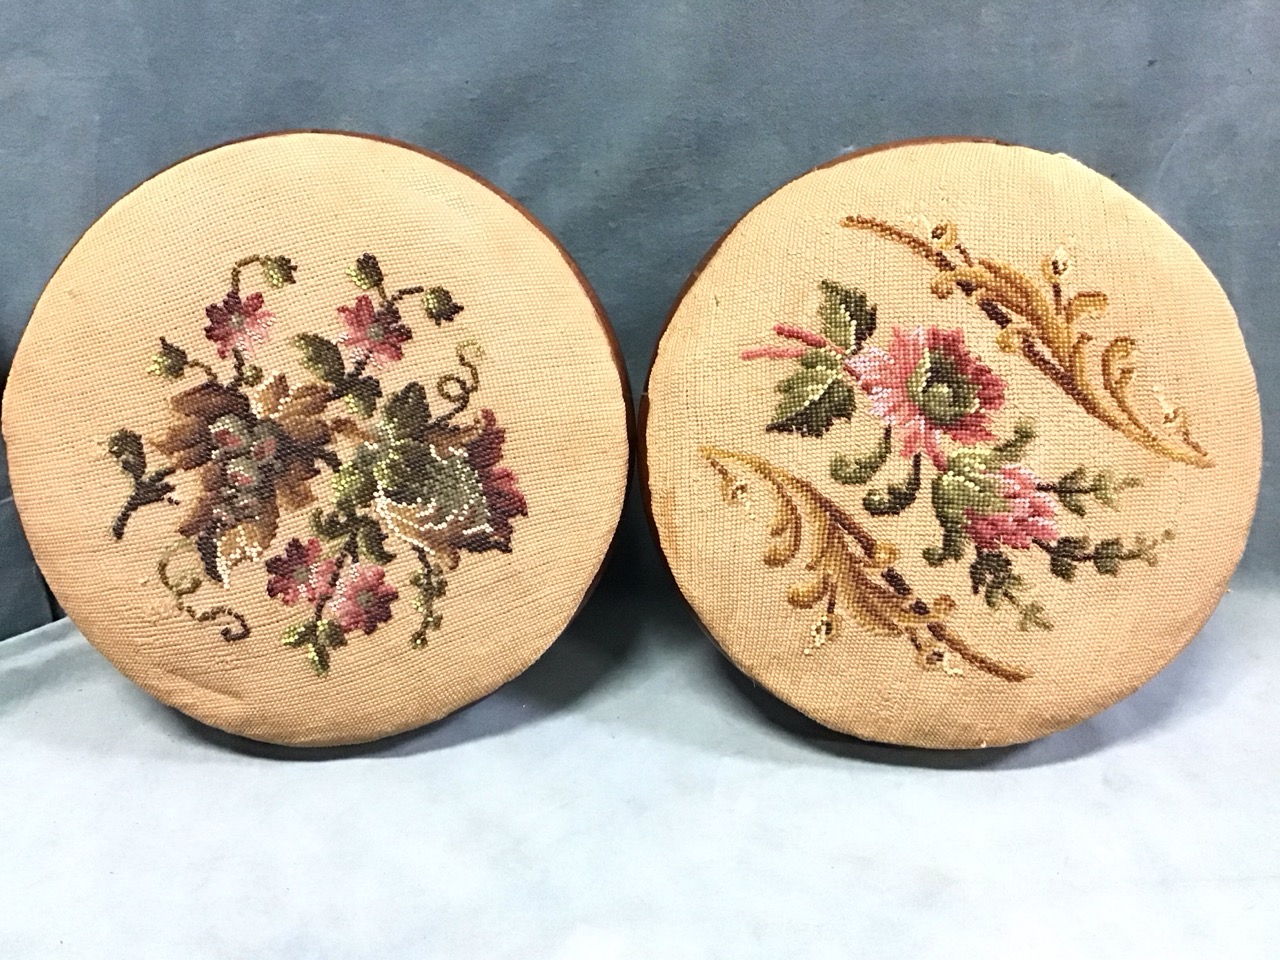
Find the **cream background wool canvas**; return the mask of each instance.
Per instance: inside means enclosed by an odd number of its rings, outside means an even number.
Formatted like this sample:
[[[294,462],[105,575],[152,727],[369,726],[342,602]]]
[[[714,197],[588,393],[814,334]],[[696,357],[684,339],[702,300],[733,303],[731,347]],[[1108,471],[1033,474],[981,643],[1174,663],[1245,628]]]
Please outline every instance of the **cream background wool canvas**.
[[[734,663],[778,696],[828,726],[869,739],[934,747],[971,747],[1020,742],[1069,726],[1127,695],[1167,663],[1195,633],[1216,604],[1243,549],[1258,485],[1261,428],[1253,376],[1233,312],[1220,287],[1191,249],[1150,210],[1110,181],[1067,157],[990,142],[951,141],[904,144],[844,157],[785,186],[748,213],[710,254],[682,296],[662,339],[649,382],[645,442],[652,515],[673,575],[706,628]],[[878,326],[867,345],[888,348],[894,328],[960,331],[968,349],[1005,384],[1005,402],[988,420],[1001,440],[1026,421],[1037,431],[1023,461],[1040,477],[1058,478],[1081,466],[1137,480],[1109,506],[1093,503],[1082,518],[1056,505],[1057,533],[1099,541],[1141,535],[1155,541],[1154,566],[1134,562],[1112,577],[1083,564],[1070,581],[1049,574],[1041,549],[1006,550],[1051,629],[1019,629],[1017,611],[993,610],[970,591],[969,559],[932,565],[921,554],[941,540],[938,521],[929,508],[931,467],[913,506],[897,516],[869,516],[859,505],[864,488],[839,484],[830,477],[831,460],[872,450],[886,422],[869,413],[871,397],[854,387],[859,412],[834,420],[821,438],[766,428],[779,408],[778,384],[797,362],[760,355],[798,342],[774,332],[776,325],[819,331],[823,280],[855,287],[877,308]],[[936,644],[939,669],[922,669],[908,633],[876,633],[840,608],[841,630],[819,647],[822,607],[799,609],[786,598],[812,577],[815,525],[808,514],[797,558],[779,567],[764,563],[779,500],[768,478],[723,452],[747,454],[809,482],[899,554],[894,567],[912,587],[907,603],[956,604],[944,623],[959,643],[1018,675],[1013,683]],[[1105,292],[1105,309],[1075,322],[1092,337],[1085,366],[1103,398],[1101,355],[1114,338],[1135,342],[1131,396],[1137,415],[1167,440],[1172,459],[1092,416],[1022,354],[999,348],[1000,328],[959,289],[934,283],[939,273],[910,242],[959,242],[972,260],[1009,265],[1048,291],[1041,269],[1056,256],[1070,259],[1064,294]],[[909,462],[895,449],[872,488],[901,480]],[[873,231],[844,224],[855,216],[886,225]],[[1181,415],[1189,425],[1191,447],[1180,440]],[[951,454],[969,448],[946,439]]]
[[[597,574],[619,515],[628,471],[627,396],[607,324],[584,281],[558,245],[511,202],[464,171],[419,151],[375,138],[320,133],[292,133],[242,141],[201,154],[157,175],[119,201],[74,246],[41,297],[18,354],[5,397],[4,422],[15,495],[33,551],[57,597],[87,637],[121,669],[158,698],[215,726],[261,740],[312,745],[360,742],[421,725],[485,695],[533,663],[570,620]],[[415,284],[446,288],[464,310],[435,323],[416,292],[399,303],[413,338],[399,346],[404,358],[364,367],[381,378],[384,412],[391,393],[419,380],[438,416],[468,376],[460,356],[479,371],[472,405],[456,420],[473,440],[482,407],[505,433],[500,467],[511,470],[528,509],[511,519],[510,550],[437,557],[448,588],[433,604],[442,621],[418,650],[409,641],[422,616],[410,579],[417,570],[411,543],[392,535],[375,605],[397,590],[388,619],[355,617],[322,676],[282,640],[307,617],[314,593],[289,606],[268,593],[264,560],[315,536],[309,513],[333,506],[339,485],[328,467],[310,481],[316,502],[280,512],[279,529],[261,555],[228,567],[225,587],[213,581],[189,548],[167,577],[203,576],[205,584],[187,598],[167,589],[157,560],[187,543],[174,530],[202,494],[197,471],[178,471],[170,500],[139,508],[118,541],[110,529],[131,488],[108,442],[124,426],[143,437],[151,470],[166,463],[158,447],[183,426],[170,397],[202,382],[195,365],[174,381],[147,372],[163,340],[230,377],[230,360],[217,354],[211,309],[223,309],[231,265],[257,254],[288,258],[297,274],[276,289],[259,262],[240,268],[245,304],[252,290],[263,293],[262,342],[243,341],[266,382],[282,373],[293,390],[316,380],[295,340],[299,334],[324,335],[353,357],[342,324],[374,290],[352,272],[359,258],[375,252],[388,290]],[[334,450],[353,457],[355,432],[382,443],[382,421],[354,415],[339,398],[315,416],[332,427]],[[233,642],[222,638],[227,616],[201,622],[197,613],[233,608],[252,630]],[[262,386],[243,386],[261,416]]]

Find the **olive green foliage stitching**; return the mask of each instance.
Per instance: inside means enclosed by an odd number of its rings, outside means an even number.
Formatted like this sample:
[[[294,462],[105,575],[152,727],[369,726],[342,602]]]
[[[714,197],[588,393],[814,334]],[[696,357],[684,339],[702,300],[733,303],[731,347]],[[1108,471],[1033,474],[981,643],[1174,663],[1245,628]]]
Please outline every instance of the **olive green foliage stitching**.
[[[297,267],[288,257],[255,254],[232,265],[229,294],[206,309],[205,335],[231,370],[223,372],[163,337],[147,372],[174,382],[197,370],[202,382],[170,398],[174,416],[169,432],[153,444],[170,462],[159,470],[148,470],[146,446],[137,432],[123,428],[107,439],[107,449],[133,486],[111,529],[121,539],[132,516],[145,505],[164,502],[176,505],[176,474],[197,471],[200,490],[178,528],[182,538],[161,557],[156,573],[178,608],[199,623],[221,623],[225,640],[241,640],[251,633],[246,618],[223,603],[201,612],[187,600],[210,579],[225,585],[232,567],[261,558],[274,541],[280,515],[315,502],[311,484],[325,466],[332,474],[334,508],[311,508],[311,540],[290,539],[283,553],[265,560],[268,595],[290,605],[306,600],[311,616],[284,631],[282,645],[303,650],[317,675],[329,671],[333,651],[347,645],[355,632],[372,633],[389,620],[400,592],[385,578],[392,539],[409,545],[419,567],[408,579],[420,621],[409,637],[412,646],[421,648],[443,620],[434,603],[445,594],[444,570],[458,566],[460,552],[511,551],[512,518],[528,514],[514,474],[501,464],[504,433],[489,409],[470,420],[462,419],[480,385],[480,348],[470,340],[457,348],[458,372],[441,374],[434,385],[443,409],[433,415],[425,387],[413,381],[385,397],[379,368],[399,360],[414,331],[404,320],[401,303],[418,296],[423,314],[439,328],[464,310],[445,287],[420,285],[389,291],[379,259],[366,252],[346,272],[362,295],[338,309],[345,330],[336,340],[308,332],[292,338],[303,366],[317,380],[292,388],[283,374],[267,374],[250,359],[257,345],[266,340],[273,316],[262,293],[243,293],[244,270],[257,264],[268,287],[278,289],[296,283]],[[169,566],[178,550],[190,553],[201,571],[174,578]],[[357,419],[334,415],[329,406],[340,400]],[[336,443],[342,438],[355,444],[344,455]]]
[[[1118,495],[1125,490],[1141,486],[1141,479],[1134,477],[1118,477],[1114,471],[1106,469],[1095,471],[1091,477],[1087,468],[1080,465],[1052,484],[1047,485],[1065,509],[1078,516],[1085,516],[1087,512],[1086,504],[1088,497],[1112,509],[1118,509]]]
[[[862,503],[865,510],[873,516],[893,516],[901,513],[915,502],[921,483],[922,456],[918,453],[913,456],[907,478],[902,483],[889,483],[885,493],[875,490],[870,490],[864,495]]]
[[[874,449],[867,453],[850,458],[842,454],[836,455],[831,462],[830,471],[832,478],[844,485],[863,485],[870,481],[885,463],[892,449],[892,429],[886,426],[879,442]]]
[[[1151,567],[1158,564],[1157,550],[1160,545],[1175,539],[1175,531],[1166,528],[1158,537],[1138,534],[1133,537],[1131,546],[1126,547],[1122,538],[1109,538],[1095,543],[1087,536],[1061,538],[1054,542],[1036,541],[1036,545],[1048,555],[1050,572],[1066,581],[1074,580],[1080,564],[1091,564],[1099,574],[1118,577],[1124,564],[1133,561],[1140,561]]]
[[[847,352],[856,354],[874,333],[877,325],[875,305],[870,304],[865,293],[854,288],[846,287],[829,280],[822,280],[819,285],[821,296],[819,312],[824,337]]]
[[[772,431],[800,433],[805,436],[822,436],[836,419],[850,419],[855,407],[854,390],[844,381],[840,359],[824,349],[814,349],[806,352],[800,359],[800,368],[778,384],[777,391],[781,395],[773,420],[765,429]]]
[[[1024,600],[1022,594],[1027,585],[1025,579],[1013,571],[1013,561],[1004,552],[978,550],[969,569],[971,588],[974,595],[981,595],[989,608],[996,609],[1005,604],[1013,607],[1019,614],[1018,628],[1025,631],[1033,627],[1047,630],[1054,626],[1045,616],[1045,609],[1040,602]]]
[[[107,452],[118,462],[121,469],[133,481],[133,490],[111,526],[112,536],[118,540],[123,538],[128,521],[137,510],[151,503],[174,502],[171,496],[176,488],[168,479],[177,468],[167,467],[148,473],[146,453],[141,436],[133,430],[120,429],[107,440]]]
[[[1018,422],[1005,440],[994,436],[982,426],[1008,387],[963,346],[961,334],[919,329],[903,342],[896,330],[892,351],[911,349],[903,344],[928,340],[914,368],[895,384],[877,381],[881,397],[868,415],[885,417],[880,438],[872,448],[851,456],[837,453],[830,462],[831,479],[845,486],[867,485],[884,468],[894,448],[895,421],[914,414],[913,435],[930,439],[929,455],[938,468],[930,483],[930,504],[941,534],[940,543],[923,548],[922,557],[933,567],[973,555],[968,570],[971,591],[991,609],[1012,608],[1021,630],[1053,628],[1041,603],[1026,596],[1030,583],[1016,569],[1013,554],[1035,548],[1046,554],[1051,575],[1071,581],[1080,565],[1089,565],[1099,574],[1115,577],[1128,562],[1157,563],[1159,546],[1173,539],[1172,530],[1155,537],[1137,535],[1127,546],[1122,538],[1108,538],[1095,544],[1087,537],[1060,535],[1052,501],[1068,514],[1085,517],[1089,501],[1118,510],[1121,493],[1141,485],[1140,478],[1119,476],[1112,470],[1081,465],[1053,481],[1040,480],[1024,464],[1037,435],[1031,422]],[[877,348],[868,362],[860,358],[877,329],[877,309],[863,291],[827,279],[819,282],[818,332],[784,322],[773,327],[785,344],[744,349],[742,359],[792,360],[798,365],[776,385],[781,399],[766,430],[815,438],[825,436],[838,420],[853,420],[861,377],[888,369],[885,352]],[[906,478],[862,494],[862,507],[871,517],[899,516],[913,505],[923,482],[924,449],[906,445],[902,453],[911,459]],[[965,258],[952,230],[941,227],[929,242],[951,246]],[[948,436],[961,447],[943,455],[934,447]],[[1089,295],[1081,295],[1074,310],[1083,310]],[[996,318],[1002,328],[1013,321],[1004,315]]]

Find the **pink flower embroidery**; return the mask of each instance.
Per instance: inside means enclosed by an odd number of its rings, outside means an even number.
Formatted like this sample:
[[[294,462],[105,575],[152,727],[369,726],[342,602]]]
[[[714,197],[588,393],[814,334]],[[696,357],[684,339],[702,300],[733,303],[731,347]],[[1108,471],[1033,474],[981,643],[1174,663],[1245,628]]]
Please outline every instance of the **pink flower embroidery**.
[[[515,516],[527,516],[527,501],[517,485],[517,478],[509,468],[500,465],[506,431],[497,425],[495,413],[488,409],[482,409],[481,416],[483,426],[480,433],[467,444],[468,462],[479,478],[489,512],[488,531],[483,535],[470,537],[458,545],[476,551],[494,548],[509,553],[513,530],[511,520]]]
[[[331,612],[345,633],[351,633],[358,629],[367,634],[373,633],[379,623],[386,623],[392,618],[391,603],[399,597],[395,587],[385,582],[385,569],[379,566],[361,563],[350,566],[331,605]]]
[[[1006,383],[965,347],[962,331],[917,327],[907,332],[894,328],[888,351],[873,346],[845,360],[845,367],[871,398],[871,410],[897,429],[902,442],[902,455],[907,458],[922,450],[928,454],[939,470],[946,469],[947,459],[939,443],[943,434],[964,446],[996,440],[988,426],[989,414],[1003,406]]]
[[[322,546],[318,539],[310,538],[304,545],[298,538],[293,538],[288,543],[283,554],[268,559],[264,565],[271,576],[267,584],[267,592],[270,597],[277,598],[287,605],[292,605],[305,598],[309,603],[318,603],[328,599],[331,594],[335,561],[330,558],[322,558]]]
[[[219,357],[224,359],[237,349],[252,355],[255,344],[265,342],[272,314],[264,309],[264,296],[260,293],[253,293],[242,299],[237,290],[231,290],[220,304],[210,304],[206,309],[206,316],[210,322],[204,329],[206,337],[216,345]]]
[[[369,296],[360,295],[353,306],[340,305],[338,309],[345,329],[338,340],[349,348],[356,359],[367,358],[378,364],[401,360],[403,356],[402,344],[412,339],[412,330],[401,321],[400,315],[395,305],[391,304],[375,310]]]
[[[983,514],[970,507],[965,510],[967,532],[979,550],[995,550],[1002,544],[1016,549],[1027,549],[1037,540],[1053,543],[1060,537],[1055,520],[1056,512],[1052,497],[1041,489],[1042,481],[1026,467],[1016,464],[1005,464],[994,475],[997,492],[1005,501],[1008,509]]]

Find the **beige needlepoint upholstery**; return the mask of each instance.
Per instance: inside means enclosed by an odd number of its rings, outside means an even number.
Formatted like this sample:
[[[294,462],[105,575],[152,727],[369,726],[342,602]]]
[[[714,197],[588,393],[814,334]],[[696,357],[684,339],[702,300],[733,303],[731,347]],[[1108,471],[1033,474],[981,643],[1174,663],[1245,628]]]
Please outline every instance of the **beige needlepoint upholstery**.
[[[1260,422],[1254,379],[1232,308],[1203,262],[1160,218],[1114,183],[1065,156],[991,142],[926,141],[879,148],[842,158],[785,186],[747,213],[703,262],[675,308],[649,378],[644,436],[651,514],[674,576],[706,628],[736,665],[776,695],[826,726],[872,740],[940,748],[1011,744],[1066,728],[1126,696],[1170,661],[1213,611],[1243,550],[1260,478]]]
[[[598,572],[619,516],[628,470],[627,394],[611,335],[591,292],[561,247],[521,209],[468,172],[405,145],[354,135],[297,131],[242,141],[199,154],[153,177],[111,207],[70,251],[38,301],[9,379],[3,414],[15,498],[35,555],[55,594],[82,631],[121,671],[166,703],[216,727],[265,741],[309,745],[362,742],[425,724],[483,696],[526,669],[567,626]]]

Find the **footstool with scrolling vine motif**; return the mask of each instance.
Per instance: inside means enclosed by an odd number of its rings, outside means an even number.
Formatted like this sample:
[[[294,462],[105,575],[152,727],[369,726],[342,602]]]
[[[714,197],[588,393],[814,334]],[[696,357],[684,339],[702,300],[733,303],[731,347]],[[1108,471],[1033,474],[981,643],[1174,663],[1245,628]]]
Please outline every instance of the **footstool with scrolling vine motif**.
[[[1244,548],[1260,477],[1259,401],[1239,328],[1224,292],[1192,250],[1155,214],[1115,184],[1070,158],[999,143],[958,140],[906,143],[849,154],[785,186],[754,208],[720,241],[691,278],[669,322],[650,372],[642,429],[651,516],[675,579],[710,633],[735,664],[779,697],[829,727],[873,740],[932,747],[974,747],[1027,741],[1080,721],[1133,691],[1174,657],[1213,611]]]

